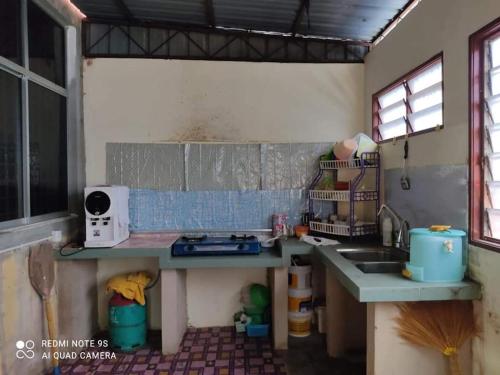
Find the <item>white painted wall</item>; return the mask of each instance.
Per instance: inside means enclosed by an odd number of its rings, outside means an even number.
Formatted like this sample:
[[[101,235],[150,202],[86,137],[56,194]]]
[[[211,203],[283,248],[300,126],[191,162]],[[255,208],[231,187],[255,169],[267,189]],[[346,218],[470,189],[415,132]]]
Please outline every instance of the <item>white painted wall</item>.
[[[468,36],[500,15],[500,0],[480,0],[476,1],[462,0],[423,0],[389,35],[367,55],[365,62],[365,116],[366,132],[371,131],[371,98],[373,94],[410,70],[443,50],[444,56],[444,127],[443,131],[410,137],[410,166],[443,165],[455,164],[462,165],[467,164],[468,154]],[[500,292],[497,287],[500,283],[500,255],[479,248],[471,250],[471,269],[473,276],[484,285],[484,296],[481,316],[484,323],[485,333],[474,347],[474,374],[494,374],[500,372],[500,359],[497,354],[500,343],[500,331],[498,313],[500,309]],[[399,141],[394,147],[391,142],[382,146],[384,168],[400,168],[403,142]]]
[[[196,269],[188,270],[187,275],[187,288],[188,324],[195,326],[202,327],[218,325],[231,325],[233,314],[241,309],[240,296],[241,288],[252,283],[260,283],[268,286],[266,268],[254,269],[234,268],[236,269]]]
[[[84,64],[84,106],[87,184],[103,183],[105,179],[105,142],[167,142],[190,141],[277,142],[319,142],[339,140],[352,135],[363,128],[363,64],[294,64],[127,59],[94,59]]]
[[[126,59],[97,59],[84,62],[84,106],[87,184],[105,183],[105,142],[183,142],[187,141],[278,142],[315,142],[336,141],[353,135],[363,129],[363,101],[364,69],[362,64],[293,64]],[[238,307],[239,291],[243,285],[253,282],[266,282],[265,270],[236,269],[232,270],[189,270],[187,277],[188,318],[191,325],[198,326],[226,325],[231,323],[231,317]],[[146,260],[138,262],[128,260],[115,265],[111,262],[99,262],[98,270],[99,300],[99,320],[101,328],[106,325],[106,309],[107,297],[103,295],[103,285],[108,277],[127,269],[147,269],[154,274],[156,265]],[[151,301],[151,327],[160,328],[158,302]]]
[[[398,326],[395,320],[400,316],[396,303],[379,302],[381,303],[367,303],[367,324],[368,328],[367,341],[367,375],[398,375],[402,374],[409,375],[423,374],[428,375],[441,375],[450,373],[447,358],[434,349],[418,347],[403,340],[397,333]],[[471,374],[471,347],[469,341],[458,351],[458,359],[461,368],[462,374],[467,375]],[[385,334],[390,332],[395,334]]]

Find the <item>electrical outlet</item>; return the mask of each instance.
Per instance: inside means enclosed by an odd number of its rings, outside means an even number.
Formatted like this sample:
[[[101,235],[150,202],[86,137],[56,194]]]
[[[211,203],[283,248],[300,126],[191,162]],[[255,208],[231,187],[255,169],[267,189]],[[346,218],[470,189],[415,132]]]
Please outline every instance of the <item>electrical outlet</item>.
[[[51,234],[51,241],[57,243],[63,242],[62,241],[62,231],[58,230],[53,230]]]

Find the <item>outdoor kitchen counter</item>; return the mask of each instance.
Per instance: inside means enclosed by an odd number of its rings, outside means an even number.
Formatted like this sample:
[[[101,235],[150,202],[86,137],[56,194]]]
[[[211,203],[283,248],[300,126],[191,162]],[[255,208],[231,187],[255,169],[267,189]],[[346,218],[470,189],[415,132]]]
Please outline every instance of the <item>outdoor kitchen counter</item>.
[[[267,268],[269,276],[272,304],[272,313],[273,341],[275,349],[286,349],[288,341],[287,300],[288,288],[288,268],[292,254],[311,254],[314,250],[314,246],[308,245],[295,239],[280,241],[273,249],[265,249],[258,255],[197,256],[189,257],[172,257],[170,247],[180,235],[175,233],[135,233],[127,240],[112,248],[91,248],[73,249],[68,247],[63,249],[62,254],[57,250],[54,255],[58,261],[92,259],[114,259],[152,257],[158,257],[161,271],[161,285],[162,351],[165,354],[175,353],[187,327],[187,309],[186,270],[196,268]]]
[[[92,248],[78,249],[64,248],[62,252],[56,251],[55,256],[57,260],[100,259],[155,257],[159,258],[159,265],[160,269],[179,269],[202,268],[264,268],[283,267],[284,263],[280,247],[265,249],[258,255],[232,255],[177,257],[171,257],[171,246],[180,235],[175,233],[135,233],[127,240],[111,248]],[[289,254],[287,258],[289,260]]]
[[[58,260],[130,258],[137,257],[158,257],[160,269],[221,268],[266,268],[287,267],[291,264],[290,260],[292,255],[312,254],[318,257],[326,267],[347,290],[360,302],[440,300],[460,299],[469,300],[480,298],[481,292],[479,284],[469,280],[449,283],[425,283],[409,280],[398,274],[382,273],[363,273],[348,260],[336,251],[337,246],[315,246],[293,238],[279,241],[277,247],[270,249],[265,249],[258,255],[241,255],[177,257],[171,257],[170,246],[180,235],[169,233],[142,233],[132,235],[131,238],[112,248],[89,248],[71,255],[61,256],[59,252],[54,253]],[[75,250],[65,249],[63,254],[70,254]]]
[[[393,330],[380,329],[375,333],[375,322],[382,322],[395,314],[393,301],[409,301],[466,299],[470,300],[480,298],[480,286],[471,280],[454,283],[422,283],[408,280],[397,274],[365,274],[335,250],[338,246],[314,246],[293,238],[278,241],[276,246],[257,255],[171,257],[170,247],[180,234],[164,233],[142,233],[131,235],[130,239],[112,248],[86,249],[79,251],[72,249],[64,249],[64,254],[75,254],[63,256],[56,250],[55,257],[59,260],[98,259],[158,257],[161,270],[162,350],[164,354],[175,353],[187,327],[187,309],[186,270],[196,268],[267,268],[272,296],[272,335],[275,349],[286,349],[288,345],[288,302],[288,270],[292,255],[308,254],[320,260],[326,269],[326,294],[328,327],[327,338],[328,353],[335,358],[343,354],[344,349],[345,327],[342,322],[350,318],[347,299],[350,295],[360,302],[367,302],[367,332],[371,338],[367,344],[370,350],[374,350],[374,342],[394,337]]]
[[[327,351],[330,356],[336,358],[344,356],[352,346],[353,335],[359,340],[364,341],[367,349],[366,363],[367,375],[401,373],[402,360],[388,360],[388,358],[404,358],[404,363],[418,363],[418,366],[405,366],[406,375],[430,374],[435,375],[446,372],[445,363],[440,355],[430,359],[422,355],[422,351],[418,347],[403,342],[396,332],[396,320],[399,315],[398,303],[404,301],[439,301],[459,299],[464,300],[480,299],[481,295],[481,285],[469,280],[449,283],[426,283],[409,280],[399,274],[391,273],[364,273],[336,250],[340,247],[352,246],[351,244],[315,247],[313,255],[322,262],[326,269],[326,314],[327,320],[326,335]],[[459,354],[461,363],[470,363],[470,351],[464,350]],[[366,331],[353,333],[352,327],[365,327]],[[348,329],[346,322],[351,324]]]
[[[384,302],[409,301],[452,300],[456,299],[467,300],[479,299],[481,295],[481,289],[478,283],[468,280],[457,282],[444,282],[440,283],[418,282],[404,278],[401,274],[389,273],[364,273],[348,260],[335,250],[342,245],[332,246],[316,247],[314,252],[326,267],[344,287],[360,302]]]
[[[61,252],[57,250],[53,253],[57,260],[97,259],[110,259],[150,257],[156,257],[160,258],[170,253],[170,247],[180,235],[176,233],[132,233],[130,238],[119,244],[113,247],[107,248],[75,248],[65,247]]]

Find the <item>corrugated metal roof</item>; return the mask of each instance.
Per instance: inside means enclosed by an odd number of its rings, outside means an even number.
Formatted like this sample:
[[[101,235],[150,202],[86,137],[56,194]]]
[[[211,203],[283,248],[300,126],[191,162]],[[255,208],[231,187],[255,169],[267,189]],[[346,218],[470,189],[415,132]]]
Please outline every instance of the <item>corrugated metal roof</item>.
[[[266,31],[283,32],[289,32],[298,8],[300,5],[300,0],[255,0],[251,1],[247,0],[213,0],[215,14],[216,24],[220,26]]]
[[[116,19],[122,19],[123,15],[120,10],[116,5],[115,0],[73,0],[73,3],[79,7],[86,15],[90,18],[94,17],[98,17]]]
[[[340,38],[346,38],[360,40],[372,40],[399,12],[407,3],[407,0],[339,0],[335,1],[327,0],[311,0],[310,4],[309,15],[305,15],[302,20],[301,25],[298,31],[302,34],[309,35],[334,35]]]
[[[205,6],[203,0],[124,0],[124,2],[131,12],[136,18],[141,20],[162,21],[193,24],[200,25],[205,25],[207,20],[205,12]]]
[[[405,0],[309,0],[309,12],[302,11],[302,17],[297,18],[297,14],[306,8],[303,0],[72,0],[90,19],[101,19],[145,21],[163,23],[182,24],[186,26],[210,26],[209,8],[211,3],[216,26],[249,30],[285,33],[297,33],[308,36],[326,37],[365,41],[372,41],[401,11],[411,1]],[[299,21],[293,29],[295,19]]]

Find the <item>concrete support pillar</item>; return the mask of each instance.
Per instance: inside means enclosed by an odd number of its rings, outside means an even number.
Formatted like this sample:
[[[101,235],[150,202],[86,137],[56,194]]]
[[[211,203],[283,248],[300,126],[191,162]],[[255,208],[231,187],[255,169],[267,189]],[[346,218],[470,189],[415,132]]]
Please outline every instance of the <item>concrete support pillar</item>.
[[[177,352],[187,327],[187,314],[186,291],[186,270],[164,269],[161,272],[161,296],[162,354],[174,354]]]
[[[279,268],[273,268],[269,269],[270,283],[272,294],[272,329],[274,348],[277,350],[286,350],[288,347],[288,267],[281,267]]]
[[[329,356],[334,357],[339,357],[344,354],[346,341],[346,322],[348,318],[347,313],[347,292],[331,271],[327,271],[326,278],[326,292],[327,338],[327,351]]]

